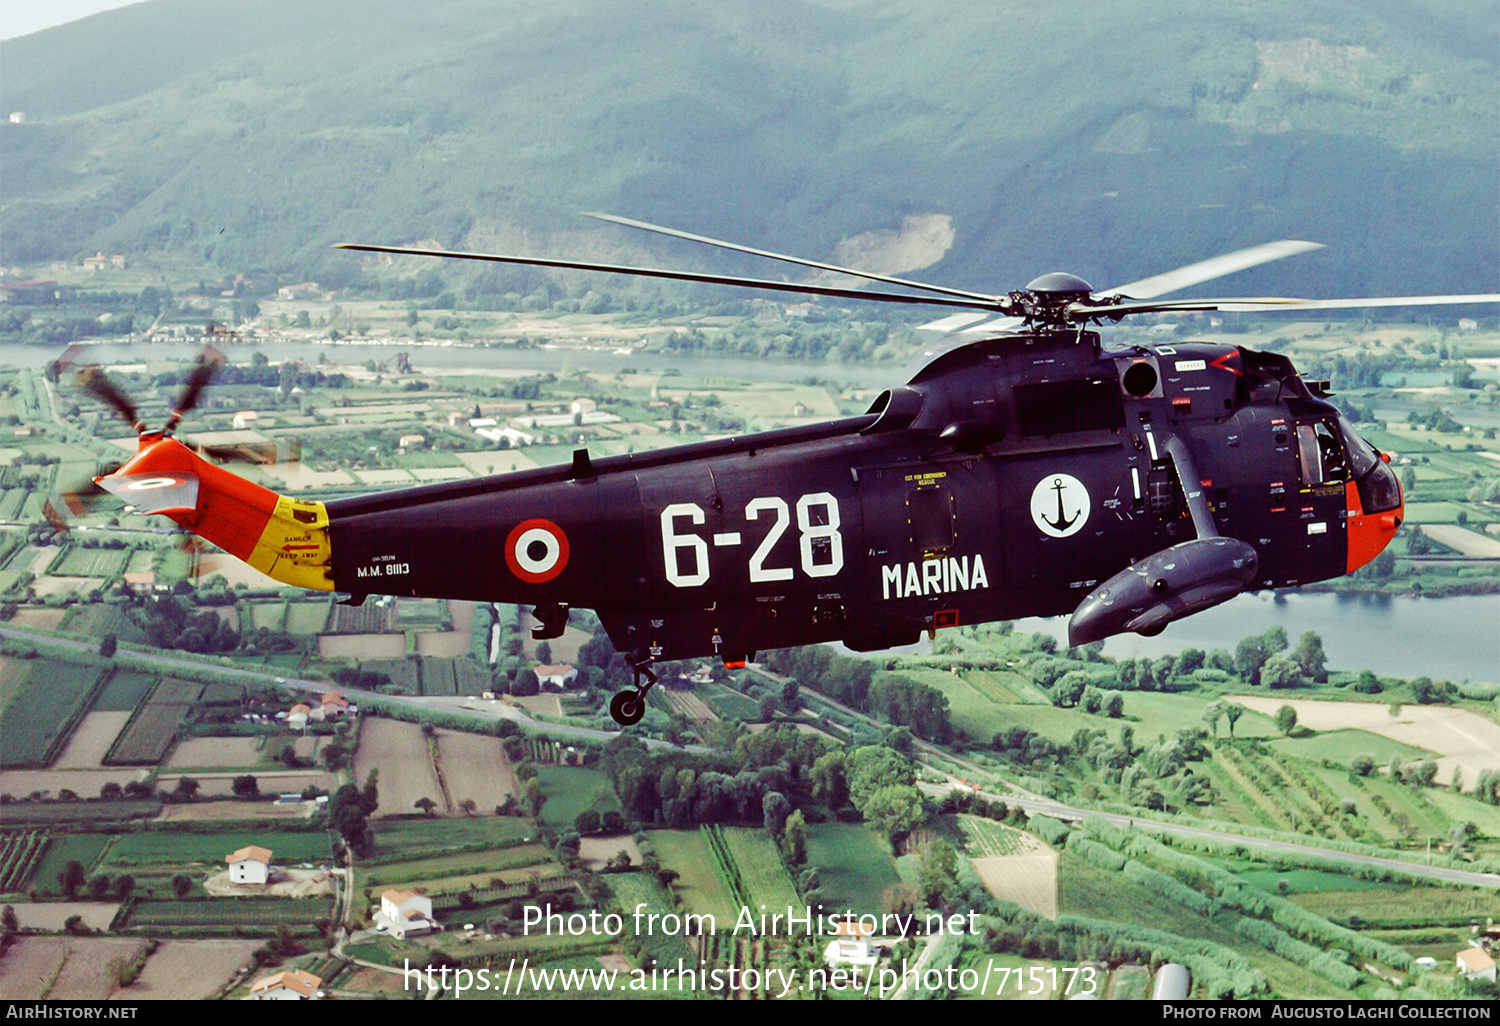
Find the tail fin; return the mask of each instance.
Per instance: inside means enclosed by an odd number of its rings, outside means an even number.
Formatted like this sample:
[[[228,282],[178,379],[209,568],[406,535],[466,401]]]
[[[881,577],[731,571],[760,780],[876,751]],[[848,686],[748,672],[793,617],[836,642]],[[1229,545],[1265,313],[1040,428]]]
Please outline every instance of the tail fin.
[[[99,486],[141,512],[164,515],[278,581],[298,587],[333,591],[327,511],[321,502],[293,500],[240,477],[204,459],[175,439],[150,434],[141,436],[138,452],[114,473],[94,479]]]

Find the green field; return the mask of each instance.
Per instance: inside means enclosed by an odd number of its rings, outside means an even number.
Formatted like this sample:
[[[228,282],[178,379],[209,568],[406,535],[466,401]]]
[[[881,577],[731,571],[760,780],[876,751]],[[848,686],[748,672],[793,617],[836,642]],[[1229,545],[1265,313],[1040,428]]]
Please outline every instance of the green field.
[[[285,620],[285,629],[288,634],[303,636],[315,634],[323,631],[329,616],[329,604],[325,601],[295,602],[288,605]]]
[[[882,914],[891,910],[894,890],[900,881],[893,858],[882,842],[863,825],[830,822],[808,826],[808,861],[817,868],[825,906],[834,911],[849,909],[861,914],[867,913]]]
[[[1385,765],[1396,756],[1412,761],[1436,757],[1433,753],[1363,730],[1349,729],[1319,732],[1305,737],[1278,738],[1270,742],[1270,746],[1285,754],[1313,760],[1328,759],[1346,767],[1359,755],[1372,755],[1378,764]]]
[[[957,826],[963,837],[965,850],[970,857],[979,858],[1005,856],[1018,853],[1022,850],[1026,836],[1023,831],[992,820],[970,815],[959,815],[954,818]]]
[[[126,670],[114,669],[92,705],[92,711],[129,711],[135,709],[150,689],[155,679],[152,675]]]
[[[633,932],[634,914],[638,905],[645,905],[643,916],[653,913],[664,915],[674,913],[668,895],[653,878],[642,872],[612,874],[605,877],[619,907],[628,931]],[[674,967],[678,959],[690,965],[695,958],[686,940],[679,936],[670,936],[659,928],[634,934],[645,951],[659,962]]]
[[[759,704],[747,696],[723,685],[710,684],[694,688],[694,694],[706,702],[722,719],[737,719],[753,722],[759,719]]]
[[[76,545],[69,548],[61,560],[55,563],[50,572],[54,575],[88,577],[113,577],[123,572],[130,556],[130,549],[85,548]]]
[[[41,861],[33,872],[31,884],[42,896],[54,896],[62,893],[57,878],[69,861],[78,861],[84,866],[86,873],[90,872],[112,838],[105,834],[55,834],[52,838]]]
[[[454,854],[456,849],[502,848],[529,842],[536,837],[536,828],[531,820],[519,817],[494,816],[493,817],[438,819],[419,818],[378,821],[375,827],[376,852],[374,857],[377,865]]]
[[[680,874],[672,886],[682,901],[686,911],[702,915],[714,915],[717,928],[728,929],[733,925],[740,912],[720,874],[708,842],[698,830],[656,830],[647,834],[663,866]]]
[[[455,853],[397,862],[385,862],[357,870],[359,885],[366,888],[406,883],[411,881],[469,874],[479,876],[544,864],[551,861],[551,855],[540,844],[522,844],[510,847]]]
[[[601,788],[609,789],[608,777],[601,771],[581,768],[557,766],[541,766],[536,779],[546,800],[541,812],[541,820],[555,828],[571,827],[578,814],[592,807],[596,792]]]
[[[773,842],[763,828],[724,827],[721,834],[740,876],[750,907],[764,905],[771,913],[790,908],[800,910],[804,906]]]
[[[63,731],[70,731],[82,704],[89,696],[100,675],[101,667],[41,659],[33,661],[24,686],[15,690],[0,714],[0,766],[14,767],[43,765],[64,741]]]
[[[280,865],[327,860],[331,854],[329,835],[322,831],[291,832],[279,830],[269,835],[265,832],[220,832],[200,834],[172,831],[140,831],[120,835],[109,853],[108,864],[117,867],[175,866],[198,862],[221,867],[228,853],[246,845],[259,845],[271,848],[274,862]]]
[[[126,924],[127,928],[191,926],[218,928],[228,931],[238,927],[265,927],[267,934],[278,925],[310,927],[316,920],[330,917],[331,901],[324,899],[285,898],[204,898],[192,900],[144,900],[133,907]]]

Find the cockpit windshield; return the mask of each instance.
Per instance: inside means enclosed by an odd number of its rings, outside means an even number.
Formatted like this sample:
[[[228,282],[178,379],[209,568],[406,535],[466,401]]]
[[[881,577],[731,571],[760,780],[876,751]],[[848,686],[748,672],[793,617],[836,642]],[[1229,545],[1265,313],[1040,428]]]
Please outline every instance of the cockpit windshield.
[[[1372,444],[1360,437],[1350,422],[1342,416],[1339,419],[1339,426],[1354,479],[1358,480],[1363,477],[1381,461],[1378,453]]]

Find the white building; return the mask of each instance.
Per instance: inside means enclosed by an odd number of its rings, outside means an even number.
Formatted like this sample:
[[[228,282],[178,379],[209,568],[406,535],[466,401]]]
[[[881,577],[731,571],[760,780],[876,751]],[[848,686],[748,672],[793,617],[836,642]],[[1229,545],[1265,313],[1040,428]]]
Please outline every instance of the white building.
[[[535,669],[539,684],[544,687],[553,687],[559,689],[567,689],[577,680],[578,672],[576,668],[567,664],[538,664]]]
[[[300,703],[291,707],[286,716],[286,723],[289,728],[300,730],[306,727],[311,710],[308,705]]]
[[[432,903],[429,897],[418,892],[387,889],[381,893],[380,909],[374,917],[375,929],[380,932],[386,932],[398,939],[428,933],[442,928],[432,918]]]
[[[258,412],[252,410],[238,411],[234,416],[232,421],[233,427],[237,430],[242,430],[254,427],[259,418]]]
[[[232,883],[264,884],[268,883],[272,850],[260,846],[250,845],[232,852],[226,858],[229,868],[230,879]]]
[[[322,996],[321,988],[322,981],[321,977],[302,970],[283,970],[257,980],[251,987],[250,1000],[319,1000]]]
[[[1186,1000],[1190,993],[1191,977],[1186,967],[1176,963],[1168,963],[1161,966],[1156,975],[1151,1000]]]
[[[1489,954],[1480,948],[1474,947],[1458,952],[1456,956],[1457,970],[1470,980],[1486,980],[1492,982],[1497,980],[1496,962]]]
[[[859,923],[847,920],[836,925],[833,939],[827,946],[824,953],[825,962],[830,965],[853,965],[869,967],[874,966],[878,961],[881,949],[871,941],[871,929]]]
[[[591,413],[596,410],[597,406],[594,400],[586,398],[577,398],[572,401],[570,405],[570,412],[574,414],[587,413]]]

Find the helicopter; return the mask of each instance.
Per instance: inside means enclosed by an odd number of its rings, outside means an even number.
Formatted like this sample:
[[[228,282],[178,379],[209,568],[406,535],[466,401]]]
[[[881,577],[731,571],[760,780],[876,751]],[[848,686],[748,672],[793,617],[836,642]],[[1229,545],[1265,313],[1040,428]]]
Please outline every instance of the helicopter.
[[[1070,645],[1128,632],[1153,636],[1172,622],[1251,590],[1287,588],[1352,573],[1387,547],[1404,519],[1404,495],[1388,460],[1330,402],[1329,382],[1304,380],[1285,355],[1207,341],[1104,345],[1096,326],[1134,315],[1178,311],[1272,311],[1494,303],[1497,294],[1329,299],[1285,298],[1163,299],[1170,292],[1322,247],[1295,239],[1270,242],[1102,291],[1072,273],[1050,272],[1006,294],[986,294],[803,259],[613,215],[589,214],[623,226],[904,289],[900,292],[569,260],[355,243],[338,244],[343,250],[613,273],[854,300],[960,309],[923,327],[940,337],[916,359],[906,381],[882,392],[865,414],[600,459],[578,448],[568,464],[320,501],[289,498],[236,475],[172,436],[213,372],[214,359],[201,361],[165,427],[151,430],[97,368],[86,368],[79,380],[136,427],[138,452],[95,484],[143,513],[163,515],[276,580],[302,588],[344,592],[353,605],[373,594],[530,604],[538,640],[561,636],[572,609],[591,608],[635,672],[635,685],[613,695],[609,712],[624,727],[641,721],[658,661],[715,656],[734,669],[764,649],[834,642],[865,652],[915,643],[924,632],[1021,617],[1067,615]]]

